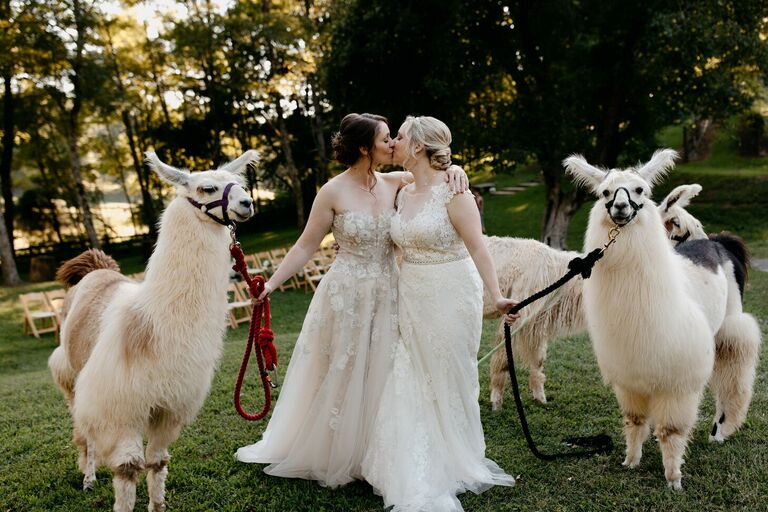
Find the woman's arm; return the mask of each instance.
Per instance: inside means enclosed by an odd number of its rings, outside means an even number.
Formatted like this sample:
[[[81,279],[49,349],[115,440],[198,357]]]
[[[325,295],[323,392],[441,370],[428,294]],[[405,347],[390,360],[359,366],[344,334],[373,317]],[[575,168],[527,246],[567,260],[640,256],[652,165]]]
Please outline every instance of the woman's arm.
[[[333,193],[325,186],[320,189],[315,199],[305,228],[298,240],[288,252],[276,271],[267,282],[263,291],[256,300],[257,304],[289,278],[301,270],[313,255],[330,229],[333,221],[334,213],[332,206]]]
[[[467,174],[462,167],[455,165],[451,165],[445,172],[445,180],[448,184],[452,192],[457,193],[461,193],[465,191],[469,188],[469,182]],[[412,173],[405,171],[393,171],[381,175],[386,180],[397,184],[397,189],[399,190],[414,181]]]
[[[504,298],[501,293],[494,264],[483,238],[479,212],[473,197],[469,194],[456,194],[448,205],[448,214],[453,225],[462,239],[469,253],[472,258],[485,285],[494,301],[496,307],[502,314],[506,315],[510,308],[516,304],[514,300]],[[516,314],[511,318],[517,318]]]

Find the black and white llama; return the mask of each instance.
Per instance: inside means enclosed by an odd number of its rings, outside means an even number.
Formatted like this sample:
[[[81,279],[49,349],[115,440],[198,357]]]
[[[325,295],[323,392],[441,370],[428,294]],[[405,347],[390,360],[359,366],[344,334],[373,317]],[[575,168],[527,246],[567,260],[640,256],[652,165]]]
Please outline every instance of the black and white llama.
[[[738,429],[744,421],[751,398],[761,334],[755,318],[742,312],[741,301],[746,264],[746,250],[736,237],[720,240],[696,240],[682,244],[676,249],[671,246],[658,209],[650,198],[652,186],[673,167],[676,154],[672,149],[655,152],[650,162],[636,168],[604,170],[591,165],[576,154],[563,161],[566,169],[579,183],[587,186],[600,198],[591,211],[585,239],[585,249],[590,250],[603,244],[611,227],[621,226],[621,233],[583,285],[583,298],[588,328],[604,382],[612,386],[623,414],[626,445],[625,466],[634,467],[640,463],[643,442],[649,437],[651,423],[660,444],[667,482],[672,488],[681,489],[681,467],[690,432],[695,423],[702,394],[709,380],[716,399],[717,409],[711,440],[722,441]]]

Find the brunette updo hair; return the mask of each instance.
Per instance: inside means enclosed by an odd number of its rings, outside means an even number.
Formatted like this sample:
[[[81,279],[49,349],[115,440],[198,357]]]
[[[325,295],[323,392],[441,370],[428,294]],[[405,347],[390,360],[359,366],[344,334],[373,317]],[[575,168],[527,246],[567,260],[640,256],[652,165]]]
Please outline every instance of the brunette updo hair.
[[[345,116],[340,123],[339,131],[332,136],[331,143],[335,159],[342,164],[350,166],[357,162],[363,155],[359,149],[363,147],[367,149],[370,160],[373,150],[378,127],[381,122],[387,124],[387,118],[378,115],[365,113],[361,114],[352,113]]]
[[[451,164],[451,152],[450,145],[452,141],[451,132],[445,123],[433,117],[425,116],[408,116],[405,121],[405,132],[408,137],[408,143],[406,151],[409,156],[416,159],[415,149],[418,144],[423,146],[431,168],[438,170],[446,170]]]
[[[371,193],[376,182],[373,166],[373,152],[378,128],[381,122],[387,124],[387,119],[379,115],[365,113],[361,114],[352,113],[345,116],[340,123],[339,131],[332,135],[331,144],[335,159],[343,165],[352,166],[363,156],[360,148],[366,148],[369,161],[368,173],[373,179],[369,190]]]

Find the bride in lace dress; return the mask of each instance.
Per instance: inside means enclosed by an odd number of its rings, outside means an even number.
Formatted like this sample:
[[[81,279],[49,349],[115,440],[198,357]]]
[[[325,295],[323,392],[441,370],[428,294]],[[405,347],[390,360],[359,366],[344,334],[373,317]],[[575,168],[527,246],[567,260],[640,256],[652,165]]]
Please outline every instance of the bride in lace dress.
[[[488,287],[500,312],[505,313],[515,302],[502,297],[493,264],[483,242],[478,208],[470,193],[455,194],[444,184],[439,170],[450,164],[450,131],[441,121],[429,117],[408,117],[395,139],[394,161],[413,171],[415,182],[401,189],[396,200],[397,210],[391,221],[392,239],[404,251],[399,280],[399,339],[392,349],[393,368],[384,388],[362,467],[363,476],[395,511],[438,511],[463,510],[456,495],[467,490],[479,493],[494,485],[514,485],[514,479],[485,456],[485,445],[478,402],[479,388],[476,362],[482,328],[483,282]]]
[[[350,114],[344,118],[332,142],[336,159],[350,167],[322,187],[315,200],[305,230],[275,273],[266,284],[262,299],[304,266],[319,246],[326,233],[331,229],[340,248],[333,264],[318,286],[307,312],[302,329],[295,346],[275,409],[261,441],[237,450],[236,457],[239,461],[270,464],[264,471],[270,475],[318,480],[322,484],[335,488],[361,476],[360,466],[382,388],[391,368],[390,350],[397,335],[397,271],[389,232],[396,192],[407,180],[405,173],[379,173],[374,171],[379,164],[391,164],[393,152],[385,117],[367,114]],[[460,168],[453,167],[451,187],[467,189],[466,176]]]

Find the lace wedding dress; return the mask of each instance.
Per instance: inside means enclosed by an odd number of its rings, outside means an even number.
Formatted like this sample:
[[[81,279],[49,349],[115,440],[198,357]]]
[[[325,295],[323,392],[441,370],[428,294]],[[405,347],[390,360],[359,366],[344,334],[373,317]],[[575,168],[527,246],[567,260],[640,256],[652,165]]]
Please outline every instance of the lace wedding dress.
[[[485,456],[485,442],[480,418],[478,373],[476,364],[482,325],[483,286],[481,279],[462,241],[449,219],[446,207],[453,195],[445,183],[432,187],[431,196],[410,220],[403,219],[404,190],[399,193],[391,230],[392,238],[404,251],[399,282],[399,321],[400,337],[393,350],[393,370],[385,385],[371,438],[363,463],[363,476],[395,511],[438,511],[463,510],[456,495],[467,490],[479,493],[494,485],[513,485],[515,480]]]
[[[332,230],[340,248],[333,264],[318,286],[307,312],[271,419],[261,440],[255,444],[237,449],[236,458],[242,462],[270,463],[264,472],[277,476],[318,480],[321,484],[334,487],[362,477],[360,466],[384,383],[391,370],[391,348],[397,336],[397,273],[389,227],[393,211],[389,209],[376,216],[363,211],[349,211],[335,215]]]

